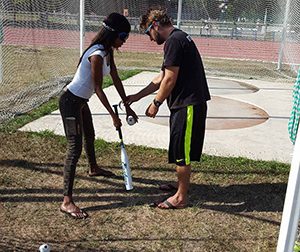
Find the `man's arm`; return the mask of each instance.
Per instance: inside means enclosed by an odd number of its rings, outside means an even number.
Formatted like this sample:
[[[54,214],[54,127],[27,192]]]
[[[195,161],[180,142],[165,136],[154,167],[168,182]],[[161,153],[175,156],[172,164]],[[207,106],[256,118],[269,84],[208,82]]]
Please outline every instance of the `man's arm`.
[[[165,68],[165,74],[160,86],[159,90],[155,98],[158,101],[162,103],[170,94],[174,87],[176,83],[179,71],[179,67],[171,66],[173,67],[169,67]]]
[[[175,86],[177,79],[179,71],[179,67],[171,66],[173,67],[167,67],[164,72],[164,76],[161,82],[159,90],[155,98],[151,104],[149,106],[146,111],[146,115],[150,117],[155,117],[158,111],[159,107],[163,102],[170,94]]]

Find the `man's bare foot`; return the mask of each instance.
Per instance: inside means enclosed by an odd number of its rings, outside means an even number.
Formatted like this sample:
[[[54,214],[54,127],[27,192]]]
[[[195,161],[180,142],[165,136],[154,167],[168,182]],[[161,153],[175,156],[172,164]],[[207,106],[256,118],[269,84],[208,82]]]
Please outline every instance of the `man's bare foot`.
[[[186,200],[179,200],[179,199],[175,194],[164,201],[158,204],[157,207],[161,209],[181,209],[186,207],[187,205],[187,204]]]

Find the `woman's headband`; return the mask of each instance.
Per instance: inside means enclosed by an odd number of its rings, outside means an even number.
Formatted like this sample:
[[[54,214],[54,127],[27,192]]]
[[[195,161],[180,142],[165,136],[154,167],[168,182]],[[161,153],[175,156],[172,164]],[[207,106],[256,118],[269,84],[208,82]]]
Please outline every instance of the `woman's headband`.
[[[110,31],[115,32],[116,30],[109,26],[104,22],[103,23],[104,28]]]
[[[125,42],[128,38],[129,37],[129,33],[125,32],[119,32],[114,29],[106,24],[107,23],[103,22],[103,25],[106,30],[113,32],[118,32],[118,35],[121,40]]]

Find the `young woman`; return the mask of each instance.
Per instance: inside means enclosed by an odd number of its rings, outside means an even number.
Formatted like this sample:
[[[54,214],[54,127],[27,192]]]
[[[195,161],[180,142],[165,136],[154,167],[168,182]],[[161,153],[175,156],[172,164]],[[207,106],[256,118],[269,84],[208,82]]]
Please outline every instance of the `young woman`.
[[[79,60],[78,67],[72,82],[65,87],[59,101],[59,106],[68,143],[68,149],[64,167],[64,198],[60,210],[74,218],[81,219],[88,217],[88,214],[77,206],[73,200],[72,195],[76,166],[82,150],[82,139],[84,135],[84,146],[89,164],[90,168],[89,175],[94,176],[100,175],[105,176],[113,176],[114,174],[108,171],[102,169],[97,165],[95,156],[94,143],[95,136],[91,113],[87,103],[92,94],[95,92],[99,99],[111,116],[114,127],[118,128],[121,127],[121,122],[112,109],[106,96],[102,89],[103,76],[110,74],[114,84],[124,104],[126,104],[126,95],[121,81],[118,75],[113,56],[113,50],[122,46],[126,41],[129,35],[130,29],[130,24],[126,18],[122,15],[117,13],[112,13],[104,20],[101,29],[94,38]],[[127,104],[126,109],[127,117],[131,115],[137,120],[137,116]]]

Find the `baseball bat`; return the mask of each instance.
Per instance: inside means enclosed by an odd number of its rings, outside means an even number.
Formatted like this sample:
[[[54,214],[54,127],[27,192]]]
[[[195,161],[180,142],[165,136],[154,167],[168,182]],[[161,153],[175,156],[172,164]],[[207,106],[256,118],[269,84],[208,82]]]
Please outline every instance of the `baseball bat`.
[[[132,190],[133,188],[132,183],[132,179],[130,166],[128,157],[123,140],[123,139],[121,128],[121,127],[117,129],[117,130],[119,134],[120,143],[121,151],[121,161],[123,173],[124,181],[126,189],[127,190]],[[116,115],[119,116],[118,113],[118,105],[113,105],[115,112]]]

